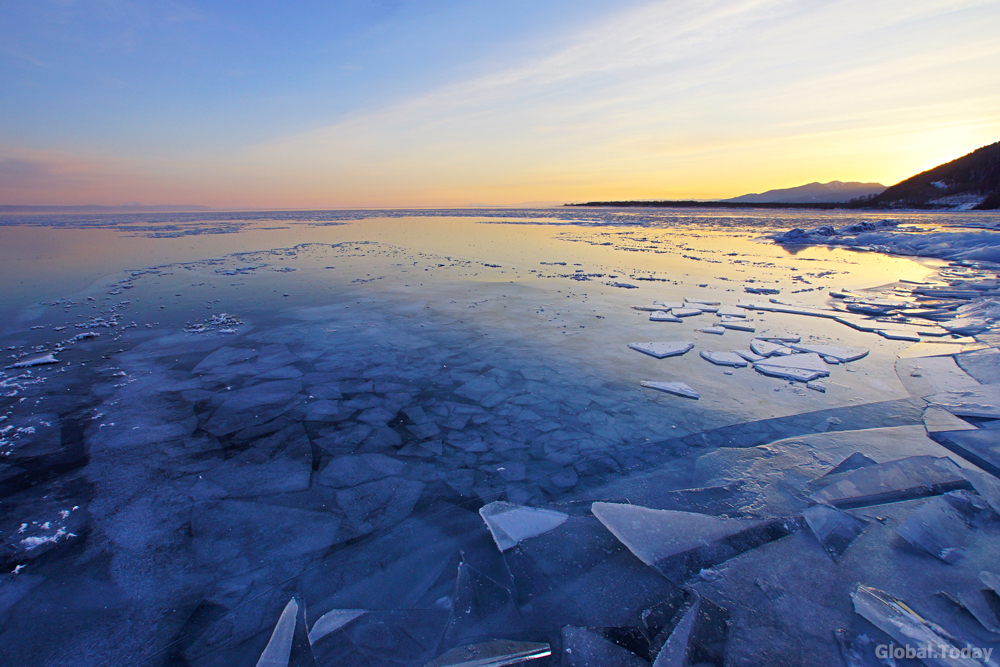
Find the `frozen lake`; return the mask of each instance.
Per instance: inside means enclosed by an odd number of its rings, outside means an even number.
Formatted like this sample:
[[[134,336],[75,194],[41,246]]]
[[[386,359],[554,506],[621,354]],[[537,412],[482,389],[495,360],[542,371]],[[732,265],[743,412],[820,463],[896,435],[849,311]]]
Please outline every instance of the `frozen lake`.
[[[888,245],[779,245],[768,238],[792,229],[843,228],[887,217],[855,213],[545,209],[33,216],[0,217],[0,454],[0,663],[43,665],[503,665],[647,665],[876,664],[875,646],[895,641],[900,600],[916,612],[899,622],[957,648],[1000,649],[1000,603],[989,575],[1000,569],[1000,362],[1000,288],[994,263],[896,255]],[[998,228],[996,214],[892,214],[909,236]],[[493,662],[470,663],[477,649]]]

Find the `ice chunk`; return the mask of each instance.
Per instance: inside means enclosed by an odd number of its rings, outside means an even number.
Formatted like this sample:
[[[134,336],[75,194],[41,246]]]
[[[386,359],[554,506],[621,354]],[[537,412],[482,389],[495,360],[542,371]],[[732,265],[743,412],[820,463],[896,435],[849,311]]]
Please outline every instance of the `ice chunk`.
[[[751,549],[789,534],[800,527],[781,520],[764,521],[722,518],[698,513],[651,509],[635,505],[597,502],[592,505],[592,513],[620,541],[643,562],[659,571],[670,580],[679,582],[704,568],[710,567]]]
[[[350,609],[334,609],[322,615],[313,625],[308,634],[309,643],[314,644],[327,635],[340,628],[362,615],[368,613],[368,610]]]
[[[737,355],[749,362],[754,362],[761,361],[766,358],[752,353],[744,350],[733,349],[732,352]]]
[[[811,381],[806,384],[807,388],[821,393],[825,393],[827,389],[825,385],[819,382],[811,382]]]
[[[995,634],[1000,634],[1000,598],[991,590],[971,590],[967,591],[961,591],[954,597],[946,593],[940,593],[945,597],[957,605],[963,608],[977,620],[984,628]]]
[[[947,563],[954,563],[963,552],[962,547],[967,537],[969,530],[967,523],[976,510],[973,497],[964,491],[956,491],[926,501],[897,528],[896,532],[914,546],[921,549]]]
[[[791,343],[798,343],[802,338],[797,334],[786,331],[776,330],[772,331],[770,330],[756,336],[757,339],[759,339],[770,342]]]
[[[716,365],[734,367],[746,367],[749,363],[738,355],[731,352],[705,351],[701,351],[700,354],[702,358]]]
[[[564,626],[561,631],[563,648],[562,667],[649,667],[649,663],[632,652],[608,639],[594,630],[570,626]]]
[[[731,321],[721,320],[720,325],[726,329],[746,332],[755,333],[755,327],[748,323],[742,322],[737,320]]]
[[[870,352],[867,348],[812,344],[793,343],[789,343],[788,347],[801,352],[810,353],[814,353],[826,357],[831,357],[845,363],[863,358]]]
[[[650,637],[650,653],[656,656],[656,665],[725,665],[726,643],[728,634],[729,614],[725,609],[700,596],[694,588],[684,588],[641,614],[644,636]]]
[[[802,353],[783,356],[774,356],[770,357],[764,361],[758,363],[766,366],[784,368],[791,368],[816,372],[825,376],[829,374],[828,366],[819,355],[811,353]]]
[[[669,310],[677,308],[685,308],[686,304],[683,302],[674,302],[654,301],[653,304],[661,309],[665,310]]]
[[[972,430],[976,430],[976,427],[964,420],[955,416],[944,408],[932,406],[925,409],[923,416],[923,420],[926,430],[930,434],[949,431]]]
[[[750,346],[751,350],[756,354],[762,357],[769,357],[783,351],[790,351],[786,346],[772,342],[756,338],[751,341]]]
[[[277,622],[268,643],[257,662],[255,667],[317,667],[317,663],[312,651],[305,624],[305,607],[292,598],[287,604]]]
[[[813,501],[832,505],[842,508],[858,507],[921,497],[967,487],[969,484],[962,475],[958,466],[947,457],[924,456],[909,457],[873,466],[867,466],[847,473],[841,478],[810,496]]]
[[[712,306],[720,306],[722,302],[708,299],[696,298],[691,298],[685,297],[685,301],[688,303],[694,304],[699,307],[703,305]]]
[[[970,468],[963,468],[961,471],[962,475],[971,483],[974,489],[993,509],[998,514],[1000,514],[1000,480],[993,476]]]
[[[731,317],[742,318],[746,317],[746,313],[745,309],[734,306],[723,306],[718,309],[717,315],[721,317]]]
[[[424,667],[502,667],[551,656],[551,647],[548,643],[525,642],[518,642],[507,640],[499,640],[490,642],[469,645],[452,649],[435,659],[425,664]]]
[[[838,560],[844,553],[850,545],[852,541],[862,533],[869,522],[848,513],[827,505],[816,505],[806,509],[803,513],[803,517],[814,535],[833,560]]]
[[[987,586],[996,593],[1000,594],[1000,575],[987,571],[981,571],[979,575],[980,580]]]
[[[996,419],[1000,418],[1000,387],[988,386],[977,388],[971,388],[963,390],[938,393],[924,398],[933,405],[941,407],[958,416],[963,416]]]
[[[895,340],[915,342],[920,342],[921,338],[918,334],[904,330],[894,329],[880,329],[875,331],[884,338],[891,340]]]
[[[480,508],[479,512],[486,524],[497,546],[501,552],[513,547],[523,540],[543,534],[563,524],[569,518],[565,513],[530,507],[499,501],[490,503]]]
[[[859,583],[852,595],[855,612],[859,614],[902,645],[911,647],[918,651],[923,651],[925,663],[944,667],[957,666],[996,666],[995,662],[986,658],[981,648],[975,647],[964,639],[956,636],[929,620],[922,617],[905,603],[880,590]],[[946,657],[953,649],[961,656],[963,649],[968,658],[954,658]]]
[[[988,348],[980,350],[961,353],[955,356],[956,363],[967,373],[983,384],[993,384],[1000,383],[1000,351],[996,348]]]
[[[650,355],[659,359],[674,356],[683,355],[694,347],[694,342],[680,341],[682,342],[647,342],[629,343],[628,347],[634,350]]]
[[[690,606],[686,609],[656,657],[653,667],[685,667],[688,663],[688,659],[691,647],[690,642],[700,611],[700,598],[696,593],[694,599]]]
[[[649,320],[656,322],[682,322],[680,318],[673,315],[669,312],[665,311],[657,311],[651,313]]]
[[[825,374],[815,371],[793,368],[787,368],[758,362],[753,365],[755,370],[765,375],[796,381],[804,382],[808,383],[814,380],[825,376]]]
[[[935,441],[969,461],[996,476],[1000,476],[1000,430],[988,428],[983,429],[940,432],[931,434]]]
[[[831,476],[855,470],[864,467],[878,465],[878,462],[859,452],[855,452],[842,461],[842,462],[825,474],[824,476]]]
[[[720,326],[712,326],[708,327],[697,328],[696,331],[710,334],[721,335],[725,333],[726,329]]]
[[[641,386],[688,398],[699,399],[700,395],[684,382],[671,382],[649,381],[640,381]]]
[[[23,359],[5,368],[12,369],[28,368],[59,363],[59,360],[55,358],[54,354],[50,353],[50,354]]]
[[[700,315],[704,312],[700,309],[696,308],[672,308],[670,312],[676,317],[682,318]]]

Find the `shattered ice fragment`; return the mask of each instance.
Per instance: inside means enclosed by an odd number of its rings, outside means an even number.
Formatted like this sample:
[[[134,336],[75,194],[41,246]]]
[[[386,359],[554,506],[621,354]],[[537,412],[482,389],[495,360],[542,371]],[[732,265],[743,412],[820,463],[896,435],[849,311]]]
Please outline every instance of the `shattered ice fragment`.
[[[670,312],[675,316],[681,318],[695,316],[700,315],[704,312],[700,309],[696,308],[672,308]]]
[[[305,627],[305,607],[292,598],[285,607],[276,624],[269,641],[257,662],[255,667],[304,667],[317,665]]]
[[[735,367],[746,367],[749,363],[738,355],[731,352],[701,351],[700,354],[702,358],[716,365]]]
[[[692,602],[674,628],[656,658],[653,667],[683,667],[687,664],[691,647],[690,643],[701,607],[701,598],[691,589],[695,596]]]
[[[859,614],[902,645],[909,646],[924,654],[922,660],[929,665],[952,666],[996,666],[995,662],[986,657],[982,649],[974,646],[964,639],[953,635],[935,623],[919,615],[904,602],[880,590],[859,583],[852,595],[855,612]],[[968,657],[949,658],[953,649],[955,655]]]
[[[941,493],[970,486],[957,465],[948,458],[923,455],[905,458],[877,465],[866,466],[846,473],[840,478],[809,497],[815,502],[828,504],[841,508],[858,507],[897,501]]]
[[[862,533],[869,522],[848,513],[827,505],[816,505],[803,510],[803,517],[814,535],[833,560],[838,560],[844,553],[853,541]]]
[[[688,398],[699,399],[701,395],[685,383],[681,382],[640,381],[641,386]]]
[[[955,416],[950,412],[944,408],[933,406],[926,408],[923,414],[923,421],[926,429],[929,434],[952,431],[969,430],[976,430],[976,427],[964,420]]]
[[[845,363],[863,358],[870,352],[867,348],[826,345],[793,343],[789,343],[788,347],[801,352],[810,353],[814,353],[826,357],[831,357]]]
[[[313,625],[308,634],[309,643],[314,644],[324,637],[362,615],[368,613],[368,610],[350,609],[334,609],[322,615]]]
[[[789,351],[787,347],[783,345],[768,341],[755,338],[751,341],[750,346],[751,350],[756,354],[762,357],[769,357],[779,353],[782,351]]]
[[[523,506],[501,501],[488,503],[478,511],[486,524],[498,548],[502,552],[515,546],[523,540],[544,534],[563,524],[568,518],[567,514],[550,510]]]
[[[518,642],[506,640],[500,640],[489,642],[469,645],[452,649],[430,662],[426,663],[423,667],[501,667],[546,657],[551,656],[551,647],[548,643],[525,642]]]
[[[987,571],[981,571],[979,575],[980,580],[987,586],[996,593],[1000,594],[1000,575]]]
[[[747,332],[751,333],[755,332],[755,327],[751,324],[736,320],[737,321],[726,321],[724,320],[720,322],[721,326],[726,329]]]
[[[996,512],[1000,515],[1000,480],[993,476],[973,469],[962,468],[961,474],[971,483],[974,489],[990,506]]]
[[[823,373],[816,371],[794,368],[789,368],[757,362],[753,364],[754,369],[763,374],[773,377],[808,383],[820,377],[826,377]]]
[[[934,556],[947,563],[954,563],[963,552],[962,548],[969,532],[968,521],[976,508],[967,492],[963,491],[955,491],[926,501],[897,528],[896,532],[914,546]]]
[[[720,326],[712,326],[708,327],[697,328],[696,331],[703,333],[713,334],[717,335],[721,335],[725,333],[726,329]]]
[[[810,371],[822,374],[824,376],[829,375],[829,371],[826,364],[819,355],[810,353],[798,353],[785,356],[772,356],[765,360],[757,363],[765,366],[784,368],[791,368]]]
[[[745,360],[749,362],[754,362],[761,361],[766,358],[746,351],[742,350],[735,349],[731,351]]]
[[[802,338],[797,334],[785,331],[776,331],[768,331],[758,335],[755,337],[758,339],[770,342],[793,343],[798,343]]]
[[[742,318],[746,317],[746,313],[745,309],[734,306],[723,306],[718,309],[717,314],[720,317],[731,317]]]
[[[875,331],[884,338],[891,340],[896,340],[914,342],[920,342],[920,335],[904,330],[880,329]]]
[[[994,634],[1000,634],[1000,598],[991,590],[971,590],[958,592],[954,597],[947,593],[939,593],[971,614],[983,627]]]
[[[681,342],[647,342],[629,343],[628,347],[632,349],[660,359],[672,356],[683,355],[694,347],[694,342],[679,341]]]
[[[987,385],[981,387],[955,391],[943,392],[924,397],[927,401],[933,405],[941,407],[958,416],[977,417],[981,418],[996,419],[1000,418],[1000,387]]]
[[[683,302],[674,302],[654,301],[653,304],[663,310],[669,310],[677,308],[683,308],[687,305]]]
[[[806,386],[807,388],[821,393],[825,393],[827,389],[825,385],[819,382],[807,382]]]
[[[59,360],[55,358],[53,353],[21,360],[7,367],[9,369],[29,368],[43,365],[47,365],[59,363]]]
[[[704,306],[720,306],[721,302],[716,300],[696,298],[691,298],[685,297],[685,302],[692,304],[694,304],[698,307]]]
[[[562,667],[649,667],[649,662],[591,629],[569,626],[564,626],[561,630],[563,650]]]
[[[825,474],[824,477],[840,474],[860,468],[869,466],[878,465],[878,462],[859,452],[855,452],[842,461],[842,462]]]
[[[799,526],[780,520],[765,521],[723,518],[691,512],[651,509],[635,505],[597,502],[590,508],[594,516],[639,559],[673,581],[680,582],[704,569],[798,530]]]
[[[673,315],[669,312],[665,311],[656,311],[651,313],[649,320],[657,322],[682,322],[680,318]]]

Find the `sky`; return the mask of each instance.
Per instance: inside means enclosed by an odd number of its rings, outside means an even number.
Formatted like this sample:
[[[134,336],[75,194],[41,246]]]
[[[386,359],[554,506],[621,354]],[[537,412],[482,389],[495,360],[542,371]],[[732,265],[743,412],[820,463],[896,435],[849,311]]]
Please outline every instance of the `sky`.
[[[0,1],[0,204],[47,205],[194,204],[220,208],[322,208],[491,205],[619,199],[711,199],[829,180],[893,183],[1000,139],[1000,2],[976,0],[683,0],[602,2],[597,0],[368,0],[312,2],[151,2],[112,0]]]

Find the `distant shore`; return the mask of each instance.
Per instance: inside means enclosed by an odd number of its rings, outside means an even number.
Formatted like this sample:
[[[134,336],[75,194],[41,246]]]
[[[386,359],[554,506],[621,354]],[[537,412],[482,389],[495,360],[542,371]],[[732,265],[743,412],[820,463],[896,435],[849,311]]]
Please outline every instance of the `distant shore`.
[[[775,209],[844,210],[880,211],[903,210],[887,207],[880,207],[848,202],[841,202],[837,203],[827,202],[788,203],[774,202],[764,203],[682,200],[680,201],[599,201],[580,203],[568,203],[563,205],[567,207],[663,208],[748,209]],[[905,209],[926,210],[953,211],[952,207],[937,205],[908,205]]]

